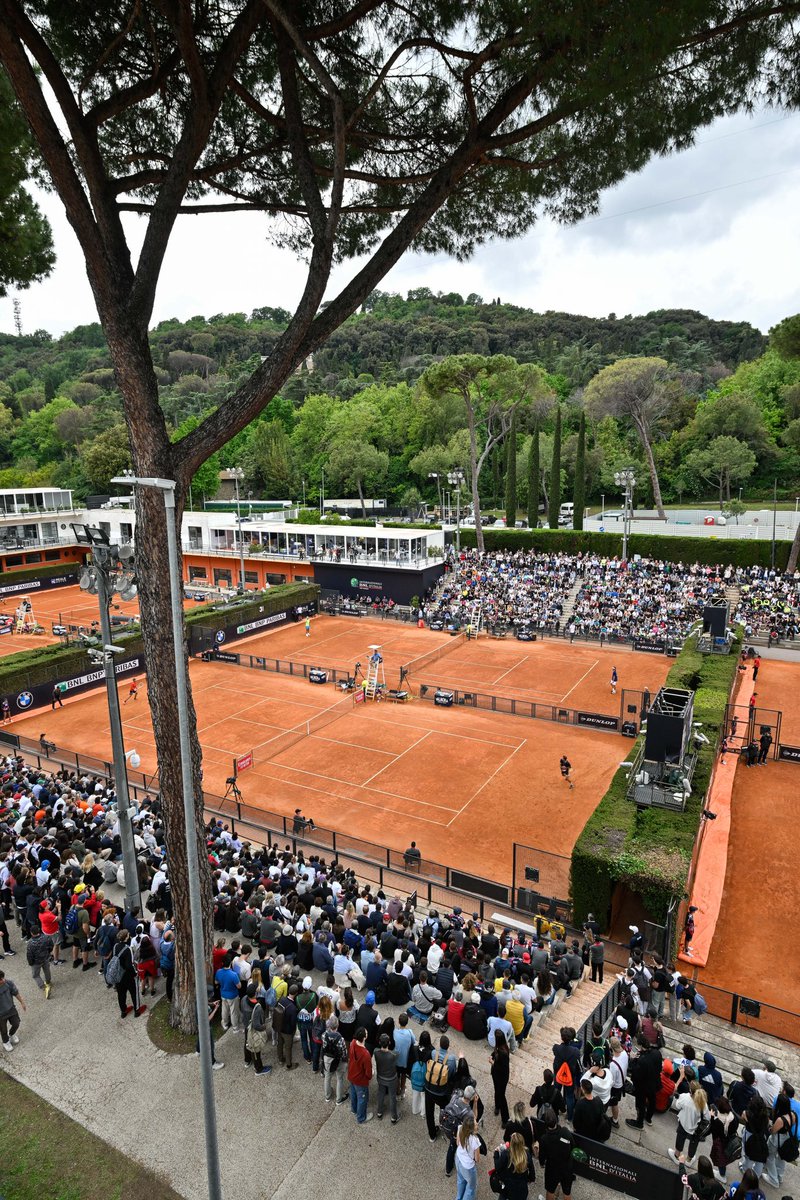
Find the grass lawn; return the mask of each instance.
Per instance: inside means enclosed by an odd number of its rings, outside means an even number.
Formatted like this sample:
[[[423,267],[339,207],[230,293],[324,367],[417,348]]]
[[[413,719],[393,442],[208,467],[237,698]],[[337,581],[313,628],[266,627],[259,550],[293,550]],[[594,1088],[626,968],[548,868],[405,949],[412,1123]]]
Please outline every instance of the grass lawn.
[[[147,1032],[150,1039],[156,1047],[170,1054],[185,1055],[195,1052],[196,1040],[194,1035],[187,1035],[169,1025],[169,1015],[170,1007],[163,996],[150,1010],[147,1023]],[[212,1024],[212,1036],[216,1042],[222,1035],[222,1027],[218,1018]],[[0,1193],[0,1200],[4,1199]]]
[[[4,1200],[180,1200],[180,1195],[158,1177],[129,1159],[0,1070],[0,1197]]]

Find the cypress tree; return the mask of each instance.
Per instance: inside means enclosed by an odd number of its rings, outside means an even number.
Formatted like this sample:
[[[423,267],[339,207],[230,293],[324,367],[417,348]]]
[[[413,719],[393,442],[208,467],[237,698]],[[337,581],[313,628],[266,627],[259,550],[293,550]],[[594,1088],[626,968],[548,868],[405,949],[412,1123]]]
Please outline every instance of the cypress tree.
[[[585,412],[581,411],[575,465],[574,493],[573,491],[574,510],[573,528],[582,530],[584,517],[586,473],[585,462],[585,443],[586,439],[585,418]]]
[[[517,441],[517,415],[515,410],[512,415],[511,423],[507,439],[505,486],[505,511],[507,528],[515,528],[517,515],[517,480],[516,463]]]
[[[539,484],[540,461],[539,444],[539,423],[536,419],[534,426],[528,458],[528,507],[527,512],[529,528],[538,528]]]
[[[560,489],[561,447],[561,414],[559,405],[556,409],[556,419],[554,435],[548,515],[548,522],[551,529],[557,529],[561,499]]]

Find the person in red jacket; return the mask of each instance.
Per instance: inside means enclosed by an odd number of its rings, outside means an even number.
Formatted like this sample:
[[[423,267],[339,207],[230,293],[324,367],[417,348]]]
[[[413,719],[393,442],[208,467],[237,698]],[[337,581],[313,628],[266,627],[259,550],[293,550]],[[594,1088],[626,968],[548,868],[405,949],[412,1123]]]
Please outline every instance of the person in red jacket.
[[[372,1077],[372,1058],[365,1044],[367,1031],[363,1026],[356,1030],[350,1045],[348,1060],[348,1078],[350,1085],[351,1108],[357,1119],[358,1125],[372,1120],[374,1114],[367,1111],[369,1098],[369,1084]]]
[[[57,913],[51,906],[51,901],[43,900],[40,904],[40,913],[39,920],[43,935],[53,938],[53,964],[59,964],[59,953],[62,940],[59,917]]]
[[[660,1113],[666,1112],[670,1107],[675,1090],[676,1084],[672,1077],[673,1071],[673,1064],[670,1059],[665,1059],[662,1065],[659,1088],[656,1094],[655,1107],[656,1111]]]

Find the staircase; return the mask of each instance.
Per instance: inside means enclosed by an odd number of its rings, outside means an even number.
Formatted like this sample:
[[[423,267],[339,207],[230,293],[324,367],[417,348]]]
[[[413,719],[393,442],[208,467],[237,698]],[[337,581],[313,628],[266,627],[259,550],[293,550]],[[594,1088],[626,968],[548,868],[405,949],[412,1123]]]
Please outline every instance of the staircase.
[[[469,632],[468,636],[472,638],[477,638],[483,627],[483,605],[482,601],[478,600],[473,602],[470,608],[467,626]]]
[[[565,631],[570,622],[577,598],[579,592],[583,582],[583,578],[579,576],[568,592],[565,594],[561,622],[561,631]]]
[[[511,1057],[510,1083],[530,1095],[536,1086],[542,1082],[543,1070],[553,1068],[553,1045],[560,1041],[560,1028],[567,1024],[577,1031],[591,1015],[617,980],[613,975],[611,981],[603,984],[593,983],[587,978],[583,979],[568,998],[565,992],[558,991],[554,1002],[533,1017],[533,1025],[527,1039],[519,1047],[517,1053]]]
[[[385,688],[385,674],[382,656],[379,653],[380,647],[370,645],[369,649],[374,652],[368,659],[364,691],[367,698],[374,700],[379,688]]]
[[[739,1078],[742,1068],[748,1066],[754,1069],[763,1067],[765,1058],[771,1058],[776,1064],[781,1077],[795,1083],[800,1079],[800,1048],[761,1032],[757,1029],[731,1024],[718,1017],[707,1014],[701,1017],[694,1016],[690,1027],[662,1018],[665,1035],[664,1057],[682,1057],[682,1046],[686,1043],[693,1045],[701,1061],[704,1051],[710,1051],[716,1059],[717,1067],[721,1072],[726,1086],[731,1080]]]

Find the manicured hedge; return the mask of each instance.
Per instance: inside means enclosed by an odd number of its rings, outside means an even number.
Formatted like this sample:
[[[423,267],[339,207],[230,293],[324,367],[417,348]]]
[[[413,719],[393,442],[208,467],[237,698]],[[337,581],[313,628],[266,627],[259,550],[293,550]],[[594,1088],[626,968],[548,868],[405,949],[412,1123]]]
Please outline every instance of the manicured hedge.
[[[694,719],[700,722],[709,742],[699,752],[692,789],[683,814],[654,808],[639,811],[626,797],[628,782],[626,769],[617,770],[608,790],[587,823],[572,852],[571,894],[576,921],[582,920],[590,910],[603,923],[610,907],[614,885],[620,881],[641,895],[648,915],[655,921],[664,920],[671,897],[685,890],[694,842],[713,767],[715,753],[737,665],[739,642],[729,656],[703,655],[696,650],[696,638],[690,638],[673,665],[667,678],[667,685],[695,690]],[[627,756],[632,759],[644,738],[640,738]]]
[[[0,659],[0,695],[79,674],[87,665],[87,650],[82,646],[42,645]],[[213,604],[198,607],[185,614],[186,626],[200,624],[216,629],[278,612],[288,607],[307,604],[317,599],[320,589],[314,584],[285,584],[275,586],[240,603],[224,605]],[[128,632],[115,634],[115,642],[132,654],[143,652],[142,636],[135,627]]]
[[[629,539],[629,554],[687,563],[730,563],[737,566],[770,566],[771,544],[765,540],[697,538],[633,533]],[[513,530],[488,527],[483,531],[486,550],[511,549],[532,549],[573,554],[590,552],[606,556],[619,556],[622,552],[622,531],[601,533],[570,530]],[[776,545],[776,565],[780,570],[786,566],[791,545],[789,541],[778,541]],[[461,544],[473,548],[476,543],[475,529],[461,530]]]
[[[39,566],[29,566],[0,573],[0,587],[12,584],[28,582],[34,580],[66,575],[73,572],[77,574],[81,568],[81,563],[70,561],[62,561]]]

